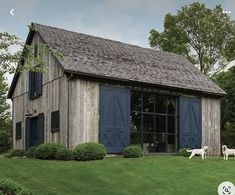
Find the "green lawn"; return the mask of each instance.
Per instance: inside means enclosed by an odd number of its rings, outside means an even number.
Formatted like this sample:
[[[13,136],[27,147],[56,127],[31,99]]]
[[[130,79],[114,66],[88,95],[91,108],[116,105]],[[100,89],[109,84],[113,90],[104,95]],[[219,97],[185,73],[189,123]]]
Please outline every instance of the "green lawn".
[[[168,194],[178,195],[189,194],[213,194],[217,194],[217,186],[223,181],[230,181],[235,183],[235,158],[232,158],[228,161],[224,161],[220,158],[209,157],[203,162],[199,157],[188,161],[188,158],[172,156],[156,156],[152,157],[144,157],[140,159],[125,159],[117,157],[109,158],[104,160],[87,162],[65,161],[47,161],[32,159],[0,159],[0,178],[10,178],[31,188],[35,194],[57,194],[100,194],[104,195],[129,194],[157,194],[161,195]]]

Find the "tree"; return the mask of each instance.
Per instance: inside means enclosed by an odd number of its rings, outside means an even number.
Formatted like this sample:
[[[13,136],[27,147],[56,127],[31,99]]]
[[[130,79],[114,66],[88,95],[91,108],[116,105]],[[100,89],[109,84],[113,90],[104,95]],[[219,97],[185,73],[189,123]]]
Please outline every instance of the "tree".
[[[16,35],[12,35],[6,32],[0,32],[0,69],[4,74],[9,73],[21,72],[26,71],[30,71],[43,72],[47,70],[46,62],[45,62],[43,58],[43,54],[47,54],[50,53],[58,58],[62,60],[63,59],[63,55],[59,52],[49,47],[45,44],[43,43],[39,43],[32,45],[24,44],[23,40],[22,40],[18,37]],[[38,30],[34,26],[30,25],[29,24],[29,30],[37,32]],[[39,54],[35,58],[35,51]],[[18,65],[20,64],[24,64],[24,66]],[[36,64],[37,66],[34,65]]]
[[[224,72],[222,72],[214,76],[213,79],[220,87],[224,89],[227,93],[223,99],[222,100],[222,107],[221,105],[222,111],[221,136],[223,145],[224,144],[226,144],[232,147],[235,147],[235,103],[234,105],[235,99],[235,66],[231,67],[228,71]]]
[[[224,13],[220,5],[217,6],[213,9],[206,8],[204,4],[196,2],[188,6],[186,5],[179,10],[176,15],[166,14],[164,22],[164,31],[161,33],[153,29],[150,31],[149,42],[151,47],[159,48],[161,50],[178,54],[183,55],[200,69],[201,72],[210,76],[217,73],[221,70],[231,61],[235,59],[235,25],[227,14]]]
[[[18,37],[14,35],[10,35],[9,33],[5,32],[0,32],[0,68],[1,72],[6,73],[13,73],[15,70],[16,66],[19,61],[20,58],[23,45],[23,42]]]
[[[7,100],[7,95],[8,87],[6,82],[4,76],[3,72],[0,71],[0,153],[4,152],[11,148],[11,127],[12,123],[11,122],[10,111],[10,107],[6,100]]]

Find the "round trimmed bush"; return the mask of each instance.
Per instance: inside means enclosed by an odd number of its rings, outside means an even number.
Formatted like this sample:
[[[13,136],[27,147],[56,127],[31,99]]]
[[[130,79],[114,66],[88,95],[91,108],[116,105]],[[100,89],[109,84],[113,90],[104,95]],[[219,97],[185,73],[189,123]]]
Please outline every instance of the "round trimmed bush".
[[[25,156],[25,151],[24,150],[14,149],[10,151],[7,155],[8,158],[17,157],[21,157]]]
[[[3,195],[32,195],[32,191],[30,189],[23,186],[15,182],[10,179],[1,179],[0,182],[0,194]]]
[[[34,153],[36,149],[36,147],[31,147],[27,149],[25,153],[26,157],[31,158],[35,157],[34,156]]]
[[[104,146],[102,144],[90,142],[89,142],[78,145],[74,150],[74,158],[77,160],[83,161],[94,160],[100,160],[105,158],[106,154],[106,150]]]
[[[60,160],[72,160],[74,159],[73,152],[72,150],[65,148],[59,148],[56,153],[55,158],[55,159]]]
[[[136,145],[135,146],[133,145],[134,146],[129,146],[125,148],[123,152],[123,156],[126,158],[139,158],[143,156],[143,151],[141,147]]]
[[[190,149],[188,148],[182,148],[178,150],[177,154],[178,156],[189,157],[190,156],[190,152],[188,152],[186,151]]]
[[[45,143],[40,145],[35,149],[34,154],[34,156],[35,158],[48,160],[51,159],[55,159],[56,152],[61,148],[65,148],[64,146],[59,144],[53,143]]]

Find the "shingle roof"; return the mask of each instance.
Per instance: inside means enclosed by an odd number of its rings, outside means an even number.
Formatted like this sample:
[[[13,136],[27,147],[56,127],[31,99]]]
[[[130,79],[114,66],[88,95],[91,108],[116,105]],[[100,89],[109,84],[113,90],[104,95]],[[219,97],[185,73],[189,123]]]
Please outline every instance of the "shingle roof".
[[[48,46],[61,52],[64,56],[62,64],[65,71],[77,72],[81,74],[92,75],[94,76],[128,81],[132,81],[151,84],[196,91],[208,94],[223,95],[225,92],[200,71],[184,57],[176,54],[156,50],[123,43],[116,41],[106,39],[92,36],[57,28],[34,23],[33,25],[44,40]]]

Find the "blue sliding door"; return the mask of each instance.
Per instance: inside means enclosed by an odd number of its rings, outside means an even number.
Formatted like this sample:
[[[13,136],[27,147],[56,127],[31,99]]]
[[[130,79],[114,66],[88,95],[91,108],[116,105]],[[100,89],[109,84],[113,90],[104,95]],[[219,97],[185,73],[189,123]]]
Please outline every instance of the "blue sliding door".
[[[180,118],[179,123],[180,121],[179,128],[179,144],[180,148],[201,148],[201,120],[201,99],[197,98],[181,97],[180,100],[180,111],[179,116]]]
[[[119,153],[123,152],[123,149],[130,144],[130,90],[128,89],[114,87],[106,86],[101,86],[100,97],[100,128],[99,137],[100,141],[105,147],[108,153]]]

